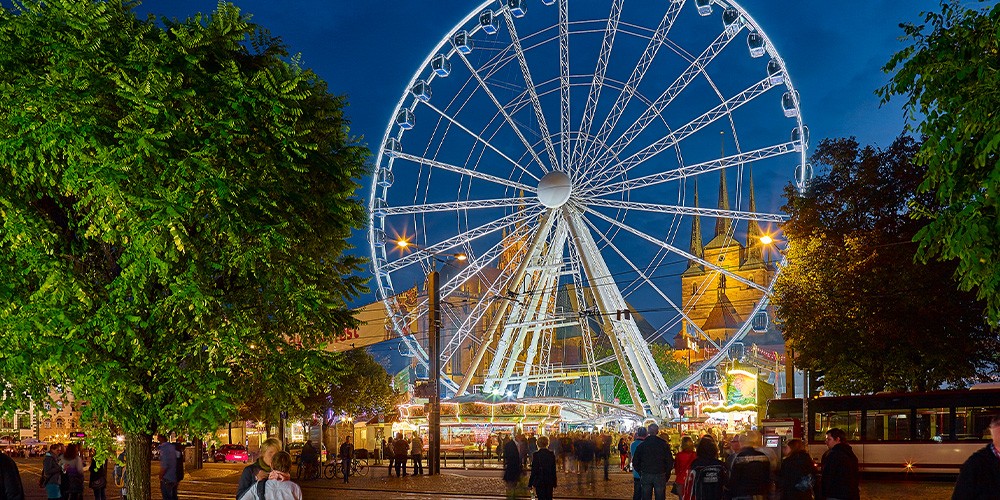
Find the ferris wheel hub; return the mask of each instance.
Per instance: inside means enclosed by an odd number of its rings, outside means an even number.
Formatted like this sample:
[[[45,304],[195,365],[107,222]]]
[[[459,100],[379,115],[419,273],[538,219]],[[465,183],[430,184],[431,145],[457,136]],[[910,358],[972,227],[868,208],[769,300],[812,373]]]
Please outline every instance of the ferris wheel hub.
[[[537,196],[541,204],[548,208],[558,208],[568,201],[572,193],[572,183],[569,177],[566,173],[559,171],[552,171],[543,176],[538,185],[537,192]]]

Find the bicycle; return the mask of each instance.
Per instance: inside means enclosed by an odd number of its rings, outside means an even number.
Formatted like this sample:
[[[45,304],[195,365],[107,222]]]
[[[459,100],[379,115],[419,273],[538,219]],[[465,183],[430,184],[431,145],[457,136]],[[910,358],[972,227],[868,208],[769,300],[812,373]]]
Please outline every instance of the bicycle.
[[[342,477],[343,461],[334,457],[332,460],[323,466],[323,477],[330,479],[338,478]],[[370,468],[366,459],[352,458],[351,465],[350,476],[366,476]]]
[[[323,465],[323,476],[327,479],[332,479],[341,477],[341,465],[337,458],[335,457]]]
[[[322,476],[322,472],[318,464],[314,462],[308,463],[299,462],[297,465],[296,476],[296,480],[307,480],[320,479]]]

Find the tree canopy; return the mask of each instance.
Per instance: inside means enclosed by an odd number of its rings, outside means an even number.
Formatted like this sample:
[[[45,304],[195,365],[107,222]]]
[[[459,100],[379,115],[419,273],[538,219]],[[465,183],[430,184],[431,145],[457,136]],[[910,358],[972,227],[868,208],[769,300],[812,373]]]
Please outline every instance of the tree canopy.
[[[940,259],[957,261],[956,275],[963,290],[975,290],[979,298],[985,300],[992,323],[1000,323],[1000,163],[1000,49],[1000,5],[979,9],[965,8],[958,2],[941,2],[941,11],[926,13],[923,25],[901,24],[910,45],[892,57],[884,68],[893,78],[880,92],[884,102],[897,95],[907,98],[905,108],[911,121],[909,127],[925,137],[914,161],[926,168],[926,176],[920,187],[921,192],[934,194],[935,207],[917,212],[927,223],[915,236],[919,244],[918,256],[923,260]]]
[[[900,136],[887,149],[860,146],[855,139],[822,140],[811,157],[821,170],[802,196],[793,186],[786,187],[788,221],[782,227],[788,242],[788,264],[775,284],[774,301],[787,343],[794,350],[798,367],[825,372],[825,389],[838,393],[870,393],[889,389],[924,390],[936,388],[945,382],[963,384],[998,366],[1000,342],[986,321],[983,304],[970,293],[957,291],[953,280],[954,264],[945,262],[915,263],[916,245],[912,240],[922,224],[911,217],[911,205],[930,206],[934,194],[916,194],[926,169],[910,161],[921,146],[910,137]]]
[[[366,174],[368,151],[349,132],[344,98],[332,95],[323,81],[288,56],[285,46],[232,5],[220,3],[215,13],[178,20],[137,19],[128,0],[29,0],[0,10],[0,378],[6,387],[5,409],[27,408],[27,399],[43,400],[57,383],[88,403],[83,417],[115,425],[127,434],[131,498],[148,499],[149,434],[168,431],[202,433],[234,418],[239,402],[251,396],[294,406],[318,377],[338,367],[338,356],[322,349],[333,335],[356,323],[345,303],[365,291],[360,258],[347,254],[351,233],[365,224],[365,210],[356,196],[359,178]]]

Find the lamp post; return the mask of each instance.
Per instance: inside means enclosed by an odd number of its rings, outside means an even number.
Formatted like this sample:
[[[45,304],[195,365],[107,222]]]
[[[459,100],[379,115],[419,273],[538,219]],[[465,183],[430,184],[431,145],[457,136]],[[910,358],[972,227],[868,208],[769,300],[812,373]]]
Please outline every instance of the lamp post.
[[[794,351],[788,346],[786,341],[785,350],[785,397],[795,397],[794,367]],[[775,243],[774,238],[767,234],[765,234],[760,237],[760,242],[765,248]]]
[[[433,268],[427,275],[426,282],[428,298],[428,340],[429,376],[431,389],[430,408],[428,415],[428,452],[427,467],[429,475],[436,475],[440,474],[441,433],[440,428],[440,402],[441,398],[440,383],[440,334],[441,324],[440,281],[439,272]],[[404,239],[397,240],[397,246],[402,249],[406,249],[412,246],[427,253],[431,257],[442,262],[446,262],[439,256],[446,255],[460,261],[465,261],[467,257],[465,253],[445,254],[439,254],[427,251]]]

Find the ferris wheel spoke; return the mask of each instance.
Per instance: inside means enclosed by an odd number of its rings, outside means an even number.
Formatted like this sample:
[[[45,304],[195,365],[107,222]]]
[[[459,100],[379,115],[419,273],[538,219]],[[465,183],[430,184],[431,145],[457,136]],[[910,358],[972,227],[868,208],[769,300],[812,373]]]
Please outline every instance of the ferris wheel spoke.
[[[700,73],[704,72],[708,65],[743,29],[744,23],[738,21],[738,26],[730,29],[725,29],[675,80],[643,113],[594,163],[599,163],[608,158],[614,158],[630,145],[633,140],[658,116],[667,108],[670,104]]]
[[[434,244],[425,246],[417,251],[387,263],[384,269],[388,272],[395,272],[436,254],[444,253],[450,250],[468,245],[480,238],[512,226],[529,223],[540,214],[536,207],[531,207],[523,211],[517,211],[502,218],[474,228]]]
[[[537,188],[512,180],[471,169],[450,164],[427,158],[406,153],[399,152],[395,154],[397,160],[401,159],[445,170],[490,182],[512,188],[518,190],[534,193]]]
[[[614,226],[618,227],[632,234],[653,244],[699,264],[705,267],[721,273],[734,280],[764,293],[770,293],[766,288],[704,259],[690,253],[659,239],[590,208],[583,208],[586,212],[592,214],[597,217]]]
[[[559,164],[558,158],[555,152],[551,136],[539,98],[536,91],[522,45],[517,33],[512,16],[509,9],[503,9],[504,17],[524,80],[531,99],[531,101],[545,146],[553,168]]]
[[[781,223],[786,221],[788,217],[777,214],[717,209],[674,205],[667,205],[629,201],[602,199],[590,199],[587,203],[591,206],[602,206],[600,207],[634,210],[672,215],[707,216],[705,217],[734,219],[751,221]]]
[[[631,191],[647,187],[719,170],[747,164],[795,152],[797,147],[801,147],[801,141],[792,141],[755,150],[708,161],[681,167],[672,170],[603,185],[586,192],[586,197],[600,197],[627,191]]]
[[[671,2],[663,18],[647,45],[623,90],[617,97],[612,109],[600,128],[595,141],[591,141],[581,159],[586,161],[596,144],[602,144],[606,143],[621,116],[631,99],[638,90],[638,86],[644,77],[658,51],[662,46],[680,11],[685,1],[681,0],[676,2]]]
[[[624,252],[601,232],[598,229],[594,223],[585,217],[583,219],[594,234],[600,235],[602,241],[618,255],[641,279],[663,299],[682,317],[690,322],[690,318],[686,314],[683,309],[676,305],[671,298],[656,285],[648,274],[633,263]],[[651,341],[656,339],[645,339]]]
[[[568,0],[558,0],[559,20],[559,51],[560,73],[560,141],[561,165],[564,170],[569,168],[570,154],[570,84],[569,39],[569,31]]]
[[[574,145],[570,163],[575,165],[577,160],[586,144],[586,137],[589,136],[600,95],[604,85],[604,81],[620,18],[623,0],[613,0],[607,24],[597,62],[580,126],[579,133]]]
[[[763,94],[773,87],[768,78],[765,78],[735,96],[716,106],[700,116],[678,128],[655,142],[622,161],[612,172],[600,175],[588,184],[588,187],[600,184],[615,177],[623,176],[633,168],[652,158],[675,145],[696,132],[716,121]]]
[[[457,52],[460,58],[465,64],[477,81],[479,85],[494,104],[514,132],[525,147],[528,152],[543,171],[547,171],[546,167],[521,130],[521,127],[516,123],[476,69],[461,52]]]
[[[428,102],[421,101],[423,105],[431,109],[443,118],[470,135],[522,171],[530,177],[536,180],[540,180],[540,178],[531,172],[525,167],[498,149],[491,143],[450,116]]]
[[[462,210],[466,210],[485,209],[503,207],[513,207],[525,204],[525,199],[519,197],[515,198],[508,198],[458,201],[454,202],[432,203],[403,206],[386,207],[384,210],[386,216],[410,214],[416,214],[432,212],[448,212]]]

